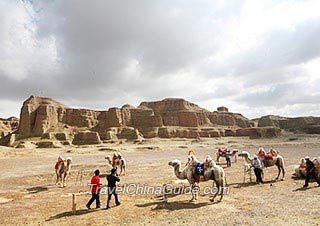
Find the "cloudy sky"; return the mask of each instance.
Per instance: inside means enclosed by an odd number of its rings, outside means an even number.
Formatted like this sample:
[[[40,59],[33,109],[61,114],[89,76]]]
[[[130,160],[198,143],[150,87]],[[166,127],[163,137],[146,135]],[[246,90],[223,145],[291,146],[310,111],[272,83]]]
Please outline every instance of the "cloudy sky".
[[[142,101],[160,100],[169,97],[180,97],[195,103],[211,111],[222,105],[229,107],[230,111],[239,112],[250,118],[271,114],[290,116],[314,115],[320,116],[320,0],[231,0],[227,1],[221,0],[133,0],[97,0],[93,1],[83,0],[0,0],[0,117],[18,116],[23,101],[31,95],[39,95],[53,98],[71,107],[103,109],[128,103],[136,106]]]

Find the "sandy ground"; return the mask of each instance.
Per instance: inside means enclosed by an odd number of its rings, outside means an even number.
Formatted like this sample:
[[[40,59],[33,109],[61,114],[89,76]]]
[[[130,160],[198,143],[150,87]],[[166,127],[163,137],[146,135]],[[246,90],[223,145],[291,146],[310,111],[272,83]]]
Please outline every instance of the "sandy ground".
[[[304,182],[291,177],[294,166],[298,164],[301,157],[308,155],[313,157],[320,156],[320,136],[292,135],[270,140],[251,140],[247,138],[235,138],[203,139],[199,141],[187,139],[152,139],[143,144],[126,143],[122,144],[107,144],[79,148],[53,149],[15,149],[0,147],[0,224],[5,225],[136,225],[217,225],[320,225],[320,189],[315,182],[310,183],[309,189],[301,189]],[[147,184],[151,186],[159,186],[176,180],[172,167],[167,165],[170,160],[179,159],[185,164],[188,150],[193,149],[201,161],[208,154],[214,157],[218,147],[225,146],[254,153],[261,143],[266,148],[273,144],[285,158],[286,169],[287,173],[284,181],[273,181],[277,174],[276,166],[265,170],[265,184],[259,185],[249,182],[243,183],[243,168],[244,162],[241,158],[229,168],[225,168],[224,159],[220,161],[225,170],[230,190],[222,202],[211,203],[208,196],[200,196],[196,202],[189,202],[191,196],[186,194],[170,197],[167,203],[155,195],[120,195],[121,206],[115,207],[112,199],[112,209],[106,210],[106,195],[101,196],[103,208],[88,210],[84,206],[90,198],[89,194],[77,196],[77,214],[71,214],[72,202],[71,193],[88,192],[87,183],[90,179],[94,170],[98,168],[105,174],[110,168],[104,159],[107,154],[112,154],[116,149],[122,152],[127,161],[127,174],[121,177],[120,186],[131,183]],[[54,164],[59,154],[66,156],[72,156],[73,160],[72,174],[69,178],[67,187],[63,188],[55,186]],[[80,171],[83,171],[83,186],[76,179]],[[102,183],[107,183],[103,174],[101,178]],[[211,185],[211,183],[205,182],[200,186]]]

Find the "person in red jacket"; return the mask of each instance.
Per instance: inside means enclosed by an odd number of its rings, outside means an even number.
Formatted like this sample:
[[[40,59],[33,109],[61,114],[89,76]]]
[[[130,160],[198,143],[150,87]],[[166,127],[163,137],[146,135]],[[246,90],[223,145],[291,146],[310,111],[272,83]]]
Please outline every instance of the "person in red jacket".
[[[100,172],[97,168],[94,173],[96,175],[91,178],[90,190],[92,195],[92,196],[88,203],[87,203],[86,207],[89,209],[91,209],[90,207],[92,203],[96,200],[96,208],[100,208],[100,178],[99,176]]]

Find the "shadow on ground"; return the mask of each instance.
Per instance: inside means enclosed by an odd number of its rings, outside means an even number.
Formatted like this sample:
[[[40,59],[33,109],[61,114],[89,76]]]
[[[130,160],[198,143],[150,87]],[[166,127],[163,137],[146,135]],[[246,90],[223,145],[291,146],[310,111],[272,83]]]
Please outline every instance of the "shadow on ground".
[[[46,221],[50,221],[58,219],[65,217],[72,216],[76,216],[83,215],[95,212],[101,210],[99,209],[95,209],[91,210],[85,209],[81,209],[83,210],[77,210],[76,213],[72,213],[72,211],[69,211],[58,214],[54,216],[52,216],[48,219],[46,219]]]
[[[184,209],[195,209],[214,204],[219,203],[217,202],[213,203],[211,202],[199,203],[187,201],[175,201],[171,202],[157,201],[158,202],[153,202],[142,204],[137,204],[134,206],[141,207],[156,206],[151,210],[163,210],[163,209],[171,211],[179,210]]]
[[[254,185],[259,186],[256,182],[248,182],[242,183],[242,182],[240,183],[232,183],[228,184],[228,186],[236,188],[247,187],[254,186],[256,186]],[[282,181],[280,180],[267,180],[269,181],[264,181],[263,185],[267,184],[271,184],[269,185],[272,186],[272,184],[277,183]]]
[[[319,186],[311,186],[313,187],[310,186],[308,187],[301,187],[293,190],[293,192],[302,191],[304,191],[315,188],[319,188]]]
[[[37,186],[35,187],[27,188],[26,190],[30,193],[34,194],[35,193],[43,192],[44,191],[48,191],[48,187],[44,186]]]

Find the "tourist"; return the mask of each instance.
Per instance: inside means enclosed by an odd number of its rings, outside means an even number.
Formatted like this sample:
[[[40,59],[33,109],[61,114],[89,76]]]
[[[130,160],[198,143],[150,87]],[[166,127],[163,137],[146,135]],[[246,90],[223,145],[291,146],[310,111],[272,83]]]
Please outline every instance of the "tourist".
[[[229,148],[226,153],[226,159],[227,167],[231,167],[231,154]]]
[[[120,203],[118,199],[118,196],[116,190],[116,182],[119,182],[120,180],[121,179],[117,176],[116,175],[117,168],[113,168],[111,171],[111,175],[110,173],[107,177],[108,185],[107,184],[108,190],[108,195],[107,204],[106,208],[109,209],[110,207],[110,203],[112,195],[113,194],[115,198],[115,202],[117,206],[121,204]]]
[[[193,150],[189,150],[188,153],[188,159],[186,165],[186,167],[189,163],[190,164],[192,165],[195,158],[195,152]]]
[[[306,174],[305,183],[303,187],[308,187],[309,183],[309,179],[310,180],[313,175],[315,179],[318,184],[319,187],[320,185],[320,181],[315,172],[315,166],[313,162],[312,162],[308,156],[305,157],[306,163]]]
[[[101,186],[100,182],[100,178],[99,176],[100,172],[97,168],[94,173],[95,175],[91,178],[90,191],[92,195],[91,199],[89,201],[86,206],[88,209],[92,209],[90,207],[92,203],[96,200],[96,208],[100,208],[100,186]]]
[[[256,181],[258,184],[263,183],[262,176],[262,166],[261,162],[257,156],[254,156],[254,158],[252,162],[252,166],[253,166],[256,177]]]

